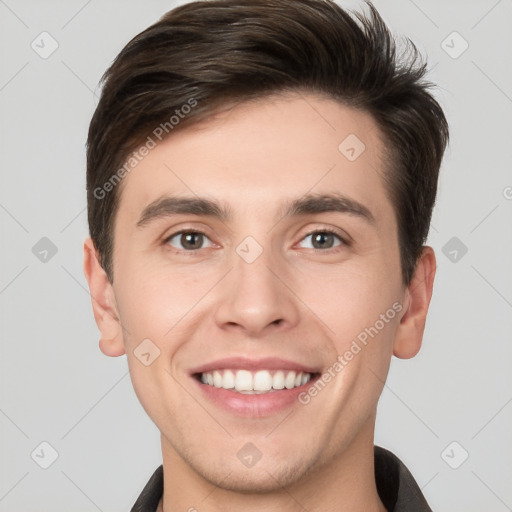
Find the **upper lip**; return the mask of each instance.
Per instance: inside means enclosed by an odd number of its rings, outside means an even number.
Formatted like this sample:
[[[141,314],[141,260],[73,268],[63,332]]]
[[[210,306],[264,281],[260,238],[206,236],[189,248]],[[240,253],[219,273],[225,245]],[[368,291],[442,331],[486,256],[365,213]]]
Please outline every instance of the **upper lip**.
[[[276,357],[269,357],[258,359],[253,359],[238,356],[220,359],[199,366],[191,369],[189,373],[194,374],[210,372],[215,370],[228,369],[235,369],[233,370],[243,369],[251,371],[266,370],[292,370],[305,373],[318,373],[319,369],[292,361]]]

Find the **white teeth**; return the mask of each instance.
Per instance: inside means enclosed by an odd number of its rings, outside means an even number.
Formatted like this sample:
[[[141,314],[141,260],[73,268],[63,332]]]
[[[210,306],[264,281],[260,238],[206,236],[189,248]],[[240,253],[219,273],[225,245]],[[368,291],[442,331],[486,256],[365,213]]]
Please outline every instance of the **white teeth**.
[[[229,370],[225,370],[224,373],[223,377],[222,386],[224,389],[233,389],[235,386],[235,376],[233,372]]]
[[[222,387],[222,384],[223,378],[220,372],[218,371],[214,371],[213,374],[213,380],[214,386],[218,388]]]
[[[236,373],[235,380],[235,389],[238,391],[248,391],[253,389],[253,380],[251,372],[246,370],[240,370]]]
[[[295,372],[288,372],[285,379],[284,384],[287,389],[292,389],[294,386],[295,388],[295,379],[296,377]]]
[[[253,389],[259,391],[269,391],[272,387],[273,379],[269,372],[262,370],[264,371],[259,371],[254,375],[253,382]]]
[[[301,385],[303,385],[307,383],[310,380],[311,376],[310,374],[302,374],[301,381]]]
[[[276,390],[291,389],[306,384],[311,378],[311,374],[299,372],[278,370],[272,375],[270,371],[266,370],[260,370],[254,373],[254,374],[247,370],[215,370],[214,372],[201,373],[201,383],[238,392],[248,394],[259,394],[267,392],[272,392]]]
[[[283,389],[285,386],[285,379],[284,372],[280,370],[275,373],[275,374],[273,378],[273,388],[276,389]]]

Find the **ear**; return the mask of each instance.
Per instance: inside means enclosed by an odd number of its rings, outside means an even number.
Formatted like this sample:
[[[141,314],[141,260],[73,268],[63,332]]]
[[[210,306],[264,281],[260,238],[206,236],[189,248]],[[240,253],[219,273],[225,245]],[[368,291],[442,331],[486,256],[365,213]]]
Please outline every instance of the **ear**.
[[[405,313],[402,317],[398,326],[393,347],[393,355],[399,358],[406,359],[414,357],[420,350],[426,321],[426,317],[433,290],[433,285],[436,268],[436,261],[434,252],[431,247],[425,246],[416,266],[412,280],[405,292],[405,298],[404,303],[405,309]]]
[[[89,236],[84,242],[84,273],[88,282],[94,315],[97,324],[101,334],[99,345],[102,352],[106,355],[114,357],[122,355],[125,353],[122,331],[116,304],[113,287],[100,263],[99,256],[92,240]]]

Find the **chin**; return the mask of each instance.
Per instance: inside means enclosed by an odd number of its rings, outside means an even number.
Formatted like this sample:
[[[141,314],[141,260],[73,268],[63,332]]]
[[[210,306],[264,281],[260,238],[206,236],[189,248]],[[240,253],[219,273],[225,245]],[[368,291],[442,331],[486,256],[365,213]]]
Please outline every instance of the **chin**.
[[[251,468],[244,467],[238,460],[230,465],[224,464],[213,471],[198,471],[204,478],[220,488],[230,491],[245,494],[271,493],[270,492],[282,490],[282,487],[292,485],[301,479],[306,473],[306,467],[296,462],[291,465],[290,462],[280,462],[268,460],[264,463],[262,458],[256,465]]]

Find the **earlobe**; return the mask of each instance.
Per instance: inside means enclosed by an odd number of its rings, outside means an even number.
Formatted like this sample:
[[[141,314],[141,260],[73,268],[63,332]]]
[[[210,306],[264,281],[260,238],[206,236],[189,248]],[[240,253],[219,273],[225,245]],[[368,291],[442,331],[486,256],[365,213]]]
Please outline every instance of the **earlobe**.
[[[89,236],[84,242],[84,273],[88,282],[91,298],[93,311],[95,319],[101,334],[99,345],[101,351],[106,355],[116,357],[124,354],[125,352],[122,330],[117,309],[113,288],[105,272],[100,263],[98,253],[91,238]]]
[[[402,317],[398,326],[393,347],[393,353],[396,357],[405,359],[414,357],[420,351],[425,326],[428,309],[432,295],[436,266],[435,254],[431,247],[425,246],[419,259],[412,279],[405,293],[404,308],[405,312]]]

